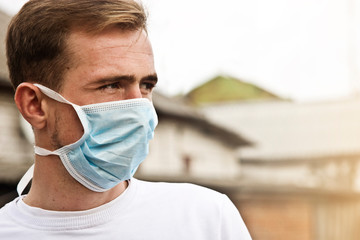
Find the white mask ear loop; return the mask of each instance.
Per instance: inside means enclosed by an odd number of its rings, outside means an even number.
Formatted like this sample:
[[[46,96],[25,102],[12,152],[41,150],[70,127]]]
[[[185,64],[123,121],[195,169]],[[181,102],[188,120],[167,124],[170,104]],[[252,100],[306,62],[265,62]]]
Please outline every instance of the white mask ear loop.
[[[59,102],[66,103],[72,105],[73,105],[72,103],[67,100],[59,94],[53,90],[44,86],[35,83],[34,86],[38,87],[41,91],[42,92],[49,97]]]
[[[17,186],[17,192],[20,197],[21,195],[28,184],[31,180],[33,176],[34,167],[34,163],[27,171],[24,175],[19,182]]]

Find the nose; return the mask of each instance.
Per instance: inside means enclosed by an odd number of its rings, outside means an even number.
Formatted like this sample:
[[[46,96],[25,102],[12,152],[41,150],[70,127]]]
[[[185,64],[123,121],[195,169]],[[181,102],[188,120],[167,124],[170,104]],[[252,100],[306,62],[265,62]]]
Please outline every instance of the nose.
[[[142,98],[142,95],[140,87],[138,84],[133,84],[127,89],[126,90],[125,95],[125,99],[129,99]]]

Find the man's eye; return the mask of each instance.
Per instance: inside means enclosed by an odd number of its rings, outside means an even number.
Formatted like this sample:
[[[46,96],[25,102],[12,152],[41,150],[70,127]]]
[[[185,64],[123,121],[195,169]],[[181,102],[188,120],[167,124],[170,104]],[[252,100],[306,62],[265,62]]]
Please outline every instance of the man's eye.
[[[148,90],[152,90],[155,86],[155,84],[150,82],[144,82],[140,84],[140,88]]]
[[[101,90],[106,89],[117,89],[121,88],[121,87],[120,83],[116,82],[115,83],[107,84],[100,87]]]

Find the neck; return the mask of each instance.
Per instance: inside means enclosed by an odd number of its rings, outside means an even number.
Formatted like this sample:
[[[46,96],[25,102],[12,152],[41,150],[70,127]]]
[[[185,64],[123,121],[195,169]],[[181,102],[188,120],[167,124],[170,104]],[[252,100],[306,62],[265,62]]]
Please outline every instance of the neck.
[[[107,203],[113,200],[124,192],[128,185],[126,181],[122,182],[113,188],[105,192],[94,192],[83,186],[70,176],[58,156],[51,155],[46,157],[40,156],[36,156],[34,174],[30,191],[24,199],[25,203],[31,206],[41,208],[46,210],[61,211],[78,211],[91,209]]]

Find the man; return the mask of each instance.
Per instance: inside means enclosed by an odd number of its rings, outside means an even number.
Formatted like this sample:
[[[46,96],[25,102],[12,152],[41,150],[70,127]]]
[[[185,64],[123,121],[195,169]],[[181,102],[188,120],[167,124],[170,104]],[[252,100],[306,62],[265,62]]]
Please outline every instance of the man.
[[[151,46],[146,34],[146,16],[140,4],[132,0],[30,0],[13,19],[9,26],[7,38],[7,55],[11,81],[16,90],[15,102],[22,115],[32,126],[35,138],[35,162],[31,189],[27,195],[20,196],[0,210],[0,233],[1,239],[147,239],[251,239],[237,210],[226,196],[211,190],[190,184],[148,183],[131,177],[147,155],[149,142],[157,122],[157,117],[151,102],[152,91],[157,81]]]

